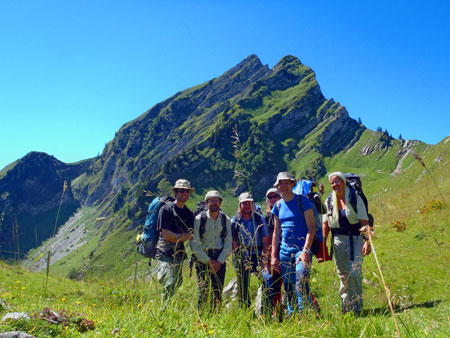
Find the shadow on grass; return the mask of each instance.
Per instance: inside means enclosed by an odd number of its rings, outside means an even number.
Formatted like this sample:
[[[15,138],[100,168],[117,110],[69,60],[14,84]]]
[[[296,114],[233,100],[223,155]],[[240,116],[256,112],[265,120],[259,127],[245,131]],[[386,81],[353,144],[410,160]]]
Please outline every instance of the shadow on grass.
[[[396,307],[394,309],[396,313],[404,312],[405,311],[410,309],[419,308],[432,308],[438,305],[444,301],[442,300],[432,300],[421,303],[413,304],[412,304],[408,306]],[[385,315],[390,316],[391,314],[389,308],[390,307],[377,307],[379,308],[369,309],[364,309],[361,314],[361,317],[374,316],[379,316],[379,315],[383,316]]]

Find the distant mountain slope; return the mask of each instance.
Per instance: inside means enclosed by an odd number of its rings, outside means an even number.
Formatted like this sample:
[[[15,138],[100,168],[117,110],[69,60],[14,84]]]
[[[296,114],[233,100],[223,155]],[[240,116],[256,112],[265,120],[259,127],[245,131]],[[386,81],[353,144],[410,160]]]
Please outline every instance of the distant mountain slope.
[[[63,204],[68,217],[79,205],[95,209],[105,220],[95,227],[99,243],[88,255],[95,260],[101,260],[96,254],[114,239],[140,224],[138,218],[148,202],[143,190],[168,192],[175,179],[182,177],[189,179],[199,194],[212,186],[234,196],[249,188],[261,200],[265,191],[273,182],[278,171],[289,169],[298,177],[322,178],[330,168],[365,169],[367,176],[377,180],[378,171],[388,174],[394,172],[407,151],[425,144],[417,141],[409,142],[393,139],[386,133],[372,132],[350,117],[344,106],[323,96],[313,71],[294,56],[285,56],[272,69],[261,63],[256,55],[251,55],[217,78],[178,93],[154,106],[136,119],[125,124],[105,147],[100,156],[75,165],[66,165],[53,158],[41,155],[39,161],[26,157],[7,167],[0,175],[0,210],[2,214],[1,229],[6,234],[1,245],[14,251],[13,225],[17,224],[27,238],[34,238],[36,219],[45,219],[46,228],[41,237],[52,235],[55,209],[61,196],[63,179],[68,179],[71,183]],[[34,199],[28,196],[23,206],[18,191],[28,190],[25,177],[30,177],[31,182],[38,182]],[[239,136],[240,150],[238,158],[231,142],[236,130]],[[29,209],[43,213],[53,211],[45,217],[26,216]],[[30,169],[26,173],[20,169],[22,165]],[[235,178],[236,171],[244,175]],[[33,247],[31,239],[26,248]]]
[[[20,258],[24,258],[23,253],[36,246],[53,234],[58,208],[61,201],[61,207],[58,225],[63,224],[81,204],[75,197],[69,184],[62,200],[63,185],[65,180],[70,183],[90,166],[90,160],[83,161],[77,164],[68,165],[45,153],[31,152],[4,170],[0,179],[0,210],[1,214],[0,243],[1,257],[15,257],[19,254]]]

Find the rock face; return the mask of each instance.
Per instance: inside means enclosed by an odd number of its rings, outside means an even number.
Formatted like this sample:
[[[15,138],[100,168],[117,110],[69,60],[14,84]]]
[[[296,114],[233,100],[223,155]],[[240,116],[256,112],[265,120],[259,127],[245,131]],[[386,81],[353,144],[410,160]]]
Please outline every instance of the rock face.
[[[188,178],[198,191],[210,187],[238,193],[249,188],[244,176],[251,177],[251,189],[259,199],[278,173],[289,168],[297,176],[317,177],[325,173],[323,158],[350,148],[357,142],[365,127],[349,117],[347,110],[332,99],[325,99],[315,78],[314,72],[297,58],[289,55],[283,58],[271,69],[262,63],[256,55],[251,55],[220,76],[200,85],[180,92],[153,107],[136,119],[125,124],[105,147],[101,156],[75,164],[65,164],[46,154],[30,153],[0,173],[0,210],[1,214],[0,247],[3,256],[14,257],[14,252],[25,252],[53,233],[53,227],[65,180],[70,183],[63,197],[59,225],[69,218],[78,206],[101,204],[103,217],[120,211],[129,219],[134,218],[133,210],[144,210],[146,201],[142,190],[165,191],[178,177]],[[236,149],[231,143],[237,135],[239,139]],[[236,171],[244,175],[239,178],[234,177]],[[366,152],[374,151],[369,146]]]
[[[61,202],[60,215],[58,225],[62,225],[79,206],[80,202],[73,195],[72,190],[69,184],[63,194],[64,181],[69,183],[89,167],[89,160],[73,165],[68,165],[45,153],[31,152],[17,162],[5,172],[4,176],[0,178],[0,247],[2,251],[1,257],[8,258],[22,258],[27,251],[50,236],[53,232],[58,209]]]

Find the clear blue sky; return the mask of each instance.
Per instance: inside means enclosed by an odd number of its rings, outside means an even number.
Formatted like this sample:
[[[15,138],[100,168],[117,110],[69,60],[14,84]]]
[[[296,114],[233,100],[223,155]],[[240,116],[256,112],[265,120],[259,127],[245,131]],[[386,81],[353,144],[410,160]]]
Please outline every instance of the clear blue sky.
[[[157,103],[180,91],[221,75],[250,54],[257,54],[262,62],[272,67],[285,55],[292,54],[314,70],[325,97],[334,99],[346,107],[351,117],[358,118],[370,129],[381,127],[397,138],[400,134],[406,139],[418,139],[433,145],[449,135],[450,116],[450,1],[379,1],[300,1],[233,1],[154,1],[148,0],[112,1],[47,1],[0,0],[0,169],[31,151],[44,151],[65,162],[74,162],[97,155],[123,124],[135,118]]]

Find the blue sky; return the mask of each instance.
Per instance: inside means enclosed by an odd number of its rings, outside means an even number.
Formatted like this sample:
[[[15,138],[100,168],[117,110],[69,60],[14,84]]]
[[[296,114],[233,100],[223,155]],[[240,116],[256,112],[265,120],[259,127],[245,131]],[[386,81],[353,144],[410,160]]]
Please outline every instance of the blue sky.
[[[180,91],[217,77],[252,53],[258,55],[262,62],[272,67],[285,55],[292,54],[314,70],[325,97],[334,99],[346,107],[351,117],[358,118],[370,129],[381,127],[397,138],[400,134],[406,139],[418,139],[433,145],[449,135],[450,61],[450,1],[300,1],[211,1],[92,1],[12,1],[0,0],[0,169],[31,151],[44,151],[68,163],[96,156],[122,125],[140,115],[157,103]]]

